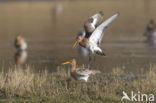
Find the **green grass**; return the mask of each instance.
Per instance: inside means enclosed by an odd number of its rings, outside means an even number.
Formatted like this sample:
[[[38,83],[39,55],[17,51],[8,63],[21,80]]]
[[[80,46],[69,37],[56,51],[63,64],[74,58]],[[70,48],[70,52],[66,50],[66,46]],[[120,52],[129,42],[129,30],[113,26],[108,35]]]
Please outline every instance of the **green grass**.
[[[84,82],[76,81],[70,77],[70,74],[68,69],[64,68],[58,68],[58,74],[56,75],[49,74],[46,70],[38,73],[35,73],[33,69],[32,70],[29,66],[24,69],[20,68],[11,68],[7,73],[1,72],[0,75],[0,103],[119,103],[122,96],[122,91],[127,91],[125,92],[130,93],[130,91],[139,91],[142,93],[156,93],[156,78],[155,67],[151,68],[148,72],[144,74],[144,76],[132,79],[122,79],[128,76],[132,77],[135,75],[127,73],[123,70],[119,68],[113,69],[112,73],[103,75],[105,74],[94,75],[90,77],[88,83]],[[123,102],[125,103],[129,103],[131,102],[125,101]]]

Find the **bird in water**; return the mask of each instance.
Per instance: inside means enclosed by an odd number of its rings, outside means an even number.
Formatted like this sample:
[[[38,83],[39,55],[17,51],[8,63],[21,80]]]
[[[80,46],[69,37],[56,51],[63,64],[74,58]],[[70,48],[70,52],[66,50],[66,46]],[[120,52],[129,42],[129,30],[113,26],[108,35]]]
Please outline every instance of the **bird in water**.
[[[14,44],[16,49],[21,50],[26,50],[27,48],[27,44],[24,38],[20,35],[18,35],[15,39],[15,43]]]
[[[15,39],[14,46],[15,44],[15,47],[17,50],[15,54],[15,58],[14,56],[15,60],[15,62],[18,67],[22,66],[25,62],[27,58],[27,53],[26,48],[27,50],[27,44],[24,38],[20,35],[18,35]]]
[[[89,60],[90,62],[90,55],[93,54],[97,54],[103,56],[105,56],[105,54],[99,46],[100,46],[102,39],[104,35],[104,32],[110,23],[111,23],[118,17],[119,13],[114,14],[114,15],[106,20],[100,24],[101,20],[103,16],[102,12],[100,12],[94,15],[90,18],[89,19],[84,25],[84,28],[85,30],[79,33],[75,42],[73,46],[73,48],[76,48],[79,44],[79,48],[85,48],[88,52]]]
[[[71,59],[73,60],[62,63],[62,65],[69,64],[71,64],[71,68],[70,73],[72,77],[76,80],[84,81],[87,82],[90,75],[100,73],[100,71],[96,70],[91,70],[87,68],[77,68],[76,61],[75,59]]]
[[[148,37],[147,38],[147,42],[149,42],[151,44],[156,44],[156,23],[152,18],[146,28],[146,33],[145,31],[144,36]]]

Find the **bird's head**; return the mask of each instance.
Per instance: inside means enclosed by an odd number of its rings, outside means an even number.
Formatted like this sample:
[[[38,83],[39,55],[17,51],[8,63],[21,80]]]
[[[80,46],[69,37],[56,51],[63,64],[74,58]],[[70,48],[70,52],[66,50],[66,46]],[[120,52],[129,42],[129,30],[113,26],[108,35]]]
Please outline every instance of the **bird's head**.
[[[78,36],[73,46],[73,48],[76,48],[78,45],[83,39],[83,37],[82,36]]]
[[[21,37],[23,36],[19,35],[16,37],[17,41],[19,41],[23,38]]]
[[[72,72],[76,70],[76,61],[77,60],[73,59],[72,60],[62,63],[62,65],[69,64],[71,64],[72,68],[71,69]]]
[[[155,22],[152,18],[150,21],[150,24],[155,24]]]

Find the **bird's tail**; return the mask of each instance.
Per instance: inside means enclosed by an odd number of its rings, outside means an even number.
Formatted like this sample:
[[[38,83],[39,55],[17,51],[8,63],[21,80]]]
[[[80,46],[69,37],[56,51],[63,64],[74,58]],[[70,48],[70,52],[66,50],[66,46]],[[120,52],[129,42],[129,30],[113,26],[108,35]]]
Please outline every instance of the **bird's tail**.
[[[104,52],[96,51],[96,54],[103,56],[106,56]]]
[[[102,72],[98,70],[92,70],[92,74],[98,74]]]

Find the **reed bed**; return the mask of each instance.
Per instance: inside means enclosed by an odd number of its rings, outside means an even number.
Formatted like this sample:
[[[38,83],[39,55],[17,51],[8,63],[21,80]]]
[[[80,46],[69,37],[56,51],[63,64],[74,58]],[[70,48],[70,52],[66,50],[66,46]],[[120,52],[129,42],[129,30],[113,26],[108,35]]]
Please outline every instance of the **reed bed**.
[[[131,91],[138,91],[138,90],[143,93],[156,93],[156,76],[155,67],[151,67],[148,72],[143,75],[137,76],[131,73],[127,73],[121,68],[116,68],[111,72],[113,73],[106,74],[102,73],[98,75],[94,75],[90,77],[88,83],[84,82],[76,81],[70,77],[70,73],[68,68],[64,67],[59,67],[57,68],[58,72],[54,74],[55,73],[49,73],[45,70],[36,73],[34,69],[33,69],[29,66],[28,65],[25,69],[21,68],[13,67],[15,68],[10,68],[6,73],[2,71],[0,74],[0,103],[17,103],[15,102],[22,103],[105,103],[116,103],[120,102],[122,95],[122,91],[130,92]],[[123,102],[126,103],[130,103],[127,101]]]

